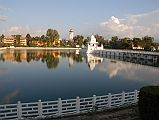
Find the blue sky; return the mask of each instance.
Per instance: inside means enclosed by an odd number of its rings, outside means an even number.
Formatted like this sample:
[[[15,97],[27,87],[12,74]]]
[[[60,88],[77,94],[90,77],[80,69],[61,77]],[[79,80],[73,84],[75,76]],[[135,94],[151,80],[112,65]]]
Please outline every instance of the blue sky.
[[[159,0],[0,0],[0,34],[4,33],[5,34],[24,34],[29,33],[34,36],[37,35],[45,34],[46,30],[49,28],[57,29],[60,32],[61,38],[68,38],[68,31],[71,27],[75,30],[75,34],[81,34],[85,36],[91,35],[92,33],[96,34],[97,33],[109,38],[112,36],[117,35],[120,37],[126,36],[130,37],[139,36],[143,36],[147,34],[158,38],[159,24]]]

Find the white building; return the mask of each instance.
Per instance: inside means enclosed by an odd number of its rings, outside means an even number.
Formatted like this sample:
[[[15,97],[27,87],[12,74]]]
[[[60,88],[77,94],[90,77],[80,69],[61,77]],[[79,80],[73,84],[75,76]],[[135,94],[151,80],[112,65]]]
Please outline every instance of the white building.
[[[99,46],[99,44],[96,40],[95,36],[93,34],[91,37],[91,41],[89,43],[87,48],[87,52],[85,53],[89,53],[87,54],[92,53],[94,52],[92,51],[99,50],[103,50],[103,45]]]
[[[69,40],[73,40],[74,34],[74,33],[73,29],[70,29],[69,34]]]

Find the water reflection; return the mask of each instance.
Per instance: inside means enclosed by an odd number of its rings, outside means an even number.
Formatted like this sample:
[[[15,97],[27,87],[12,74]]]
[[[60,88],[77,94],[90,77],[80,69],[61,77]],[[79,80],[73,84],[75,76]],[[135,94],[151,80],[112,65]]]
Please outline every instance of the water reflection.
[[[75,60],[77,62],[82,62],[83,60],[81,55],[77,54],[77,52],[75,51],[68,50],[67,52],[65,51],[60,51],[56,50],[52,51],[48,50],[7,50],[5,51],[4,52],[0,54],[0,61],[4,61],[3,62],[7,61],[20,63],[25,62],[29,63],[33,61],[42,61],[40,62],[45,63],[48,69],[53,69],[58,67],[60,57],[68,57],[69,62],[69,66],[71,66]]]
[[[103,95],[109,93],[117,93],[123,91],[133,91],[134,89],[138,89],[145,85],[155,84],[159,84],[158,78],[159,76],[159,68],[155,67],[137,64],[132,63],[114,59],[110,58],[106,58],[94,56],[90,54],[86,55],[81,55],[76,51],[69,50],[65,51],[39,50],[6,50],[2,53],[0,53],[0,104],[9,103],[16,103],[17,101],[28,102],[38,101],[40,98],[42,101],[49,100],[57,100],[60,96],[62,99],[75,98],[76,96],[85,97],[91,96],[94,94],[99,95]]]
[[[98,64],[103,62],[103,58],[95,56],[91,54],[87,54],[87,59],[88,65],[91,71],[93,71],[96,65],[98,65]]]
[[[0,67],[0,76],[8,74],[7,73],[7,69],[3,67]]]
[[[15,90],[11,92],[5,96],[0,99],[0,103],[3,104],[7,104],[11,103],[12,100],[18,95],[19,91],[17,90]]]
[[[128,80],[146,81],[150,81],[155,84],[158,84],[159,82],[158,80],[157,82],[157,78],[156,76],[159,72],[159,68],[148,66],[146,66],[138,64],[131,63],[131,64],[127,62],[119,61],[116,60],[116,61],[109,59],[104,58],[105,62],[101,64],[98,66],[99,70],[106,73],[107,75],[108,73],[109,78],[112,79],[113,77],[122,76],[123,79]]]

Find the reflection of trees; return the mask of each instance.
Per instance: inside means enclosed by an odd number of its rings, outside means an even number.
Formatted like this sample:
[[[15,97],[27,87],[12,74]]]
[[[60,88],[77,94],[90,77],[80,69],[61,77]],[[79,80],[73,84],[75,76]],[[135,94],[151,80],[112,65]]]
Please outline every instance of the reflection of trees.
[[[78,62],[82,62],[83,60],[82,61],[82,56],[79,54],[75,54],[75,52],[71,52],[67,53],[67,55],[68,59],[70,56],[74,61]]]
[[[21,59],[20,55],[21,55],[19,51],[17,52],[15,52],[14,55],[16,61],[21,63],[22,62]]]
[[[15,61],[19,63],[22,63],[20,62],[25,61],[29,63],[32,61],[41,61],[42,63],[46,63],[46,64],[49,69],[54,68],[56,68],[58,66],[59,62],[59,57],[66,57],[74,59],[72,60],[78,62],[82,62],[82,56],[78,54],[75,54],[75,51],[58,51],[42,50],[13,50],[8,52],[2,52],[4,53],[0,54],[0,61],[10,60],[11,61]]]
[[[41,60],[44,64],[46,61],[46,64],[49,69],[54,68],[56,68],[58,66],[59,62],[59,58],[54,56],[50,53],[46,53],[48,54],[44,54]]]
[[[76,55],[74,55],[73,60],[77,62],[82,62],[82,56],[78,54]]]
[[[4,56],[3,58],[3,54],[0,54],[0,61],[5,61]]]

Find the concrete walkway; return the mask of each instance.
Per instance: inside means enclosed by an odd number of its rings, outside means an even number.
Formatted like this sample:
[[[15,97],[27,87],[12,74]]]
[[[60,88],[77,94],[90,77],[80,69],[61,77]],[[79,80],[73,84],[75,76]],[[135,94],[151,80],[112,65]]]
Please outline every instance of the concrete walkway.
[[[98,113],[92,113],[84,115],[77,116],[71,117],[61,118],[47,119],[45,118],[44,120],[142,120],[140,119],[139,119],[138,108],[137,106],[132,106],[124,108],[123,108],[112,110],[105,111]],[[40,120],[42,119],[37,119]]]

